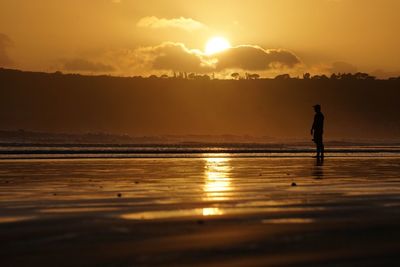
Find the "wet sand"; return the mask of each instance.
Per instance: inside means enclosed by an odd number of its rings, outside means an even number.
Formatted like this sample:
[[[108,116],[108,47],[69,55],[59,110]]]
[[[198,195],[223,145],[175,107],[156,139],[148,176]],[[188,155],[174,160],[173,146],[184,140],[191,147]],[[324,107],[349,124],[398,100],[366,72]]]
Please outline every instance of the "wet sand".
[[[397,264],[400,250],[400,157],[329,157],[322,163],[308,157],[266,158],[232,158],[227,155],[218,158],[210,155],[202,158],[116,159],[0,160],[0,266],[393,266]]]

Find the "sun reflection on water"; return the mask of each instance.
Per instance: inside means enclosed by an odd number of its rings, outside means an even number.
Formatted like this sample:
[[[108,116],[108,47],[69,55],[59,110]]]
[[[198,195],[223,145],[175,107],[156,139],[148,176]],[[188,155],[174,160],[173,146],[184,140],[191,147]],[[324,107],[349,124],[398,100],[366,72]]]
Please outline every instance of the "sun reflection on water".
[[[232,189],[230,174],[231,169],[232,169],[229,163],[230,159],[226,157],[222,157],[216,158],[210,157],[205,159],[205,173],[204,177],[205,181],[204,186],[204,201],[219,201],[228,199],[228,194]],[[207,208],[203,209],[203,216],[220,215],[224,212],[218,208]]]
[[[223,213],[223,211],[218,208],[203,208],[202,213],[203,216],[209,216],[222,215]]]
[[[231,169],[228,158],[206,158],[205,171],[205,178],[204,191],[205,195],[204,199],[209,201],[226,200],[227,198],[227,193],[232,190],[231,185],[231,178],[229,177]]]

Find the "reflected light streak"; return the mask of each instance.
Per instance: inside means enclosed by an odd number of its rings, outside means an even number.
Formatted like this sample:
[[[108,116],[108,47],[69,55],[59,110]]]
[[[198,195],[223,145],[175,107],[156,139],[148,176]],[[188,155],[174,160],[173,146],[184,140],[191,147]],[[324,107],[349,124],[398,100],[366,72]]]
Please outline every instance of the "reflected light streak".
[[[203,216],[209,216],[222,215],[223,213],[223,211],[218,208],[203,208]]]
[[[205,173],[204,196],[204,200],[209,201],[219,201],[228,199],[227,194],[228,192],[232,191],[231,181],[230,174],[231,168],[229,164],[229,158],[205,158]],[[223,211],[218,208],[207,208],[203,209],[203,216],[218,215],[223,214]]]
[[[0,216],[0,223],[13,223],[23,221],[32,220],[36,218],[35,216]]]

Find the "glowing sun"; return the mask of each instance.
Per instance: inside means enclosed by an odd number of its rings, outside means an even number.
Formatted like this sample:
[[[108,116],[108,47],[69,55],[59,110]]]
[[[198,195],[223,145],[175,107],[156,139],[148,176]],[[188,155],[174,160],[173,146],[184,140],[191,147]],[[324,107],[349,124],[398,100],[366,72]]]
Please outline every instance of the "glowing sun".
[[[226,50],[232,47],[228,40],[222,37],[214,37],[209,40],[208,41],[205,47],[205,53],[208,55],[210,55],[218,53]]]

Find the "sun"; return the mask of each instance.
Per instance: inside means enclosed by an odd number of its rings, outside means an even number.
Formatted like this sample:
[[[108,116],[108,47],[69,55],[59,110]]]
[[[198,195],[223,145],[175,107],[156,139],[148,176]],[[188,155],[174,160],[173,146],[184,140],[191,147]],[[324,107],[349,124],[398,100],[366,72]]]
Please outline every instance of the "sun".
[[[226,50],[230,48],[231,48],[231,46],[230,42],[226,39],[222,37],[214,37],[210,39],[209,39],[205,47],[205,54],[210,55],[218,53]]]

